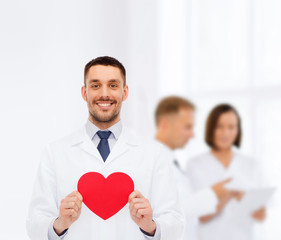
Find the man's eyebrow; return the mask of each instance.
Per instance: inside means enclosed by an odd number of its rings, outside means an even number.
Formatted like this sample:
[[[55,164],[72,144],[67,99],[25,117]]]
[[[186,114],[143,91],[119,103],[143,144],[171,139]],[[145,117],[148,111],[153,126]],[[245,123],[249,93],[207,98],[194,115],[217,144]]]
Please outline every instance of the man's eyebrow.
[[[116,79],[112,79],[108,81],[112,83],[113,82],[120,83],[120,80]]]
[[[113,83],[112,82],[120,83],[120,80],[116,79],[111,79],[107,82]],[[100,80],[96,79],[91,79],[90,78],[89,83],[96,82],[100,82]]]
[[[99,80],[97,79],[92,79],[88,81],[90,82],[89,83],[95,82],[99,82]]]

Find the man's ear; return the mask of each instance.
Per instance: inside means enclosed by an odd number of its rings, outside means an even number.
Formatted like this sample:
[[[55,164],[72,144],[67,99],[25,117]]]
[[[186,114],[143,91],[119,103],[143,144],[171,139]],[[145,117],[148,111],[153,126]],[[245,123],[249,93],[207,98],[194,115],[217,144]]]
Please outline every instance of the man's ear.
[[[159,116],[158,123],[158,127],[163,129],[164,128],[166,127],[167,123],[167,117],[165,116],[161,116],[160,118]]]
[[[85,100],[83,101],[87,101],[87,94],[85,85],[84,84],[81,88],[81,92],[82,98]]]
[[[123,101],[125,101],[128,97],[129,91],[128,86],[127,84],[124,88],[123,92],[124,91],[122,102]]]
[[[162,116],[162,127],[166,129],[171,127],[173,124],[174,119],[174,115],[172,114],[168,114],[164,116]]]

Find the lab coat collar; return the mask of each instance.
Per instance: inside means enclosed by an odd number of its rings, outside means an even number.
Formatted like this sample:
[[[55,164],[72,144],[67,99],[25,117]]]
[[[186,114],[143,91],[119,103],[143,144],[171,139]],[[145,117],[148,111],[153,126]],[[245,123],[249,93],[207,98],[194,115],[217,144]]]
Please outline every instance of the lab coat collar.
[[[95,125],[88,119],[85,125],[86,131],[90,138],[93,139],[97,133],[100,129]],[[110,131],[112,132],[113,138],[118,139],[122,131],[122,124],[121,120],[106,130]],[[105,131],[105,130],[101,130],[103,131]]]
[[[94,145],[86,131],[85,127],[82,128],[72,137],[71,146],[75,146],[80,147],[86,152],[92,155],[97,159],[101,161],[102,163],[106,165],[113,161],[118,157],[128,151],[133,147],[135,147],[139,146],[140,142],[140,140],[128,129],[123,126],[121,134],[110,153],[106,161],[104,162],[100,154],[95,145]]]

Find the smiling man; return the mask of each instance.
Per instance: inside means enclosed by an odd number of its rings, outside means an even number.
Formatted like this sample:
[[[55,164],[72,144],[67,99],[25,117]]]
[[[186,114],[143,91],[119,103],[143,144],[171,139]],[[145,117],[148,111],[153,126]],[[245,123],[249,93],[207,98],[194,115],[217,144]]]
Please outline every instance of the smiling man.
[[[116,66],[96,65],[99,61],[95,60],[88,63],[85,68],[84,75],[84,85],[82,88],[82,95],[84,100],[87,101],[89,112],[89,118],[92,123],[96,125],[103,125],[107,127],[109,123],[114,124],[120,121],[120,113],[122,102],[127,99],[128,95],[128,86],[126,85],[125,70],[123,66],[116,63]]]
[[[158,144],[143,142],[122,125],[120,114],[122,104],[128,97],[128,87],[126,83],[126,72],[124,66],[117,60],[111,57],[99,57],[89,62],[84,68],[84,84],[81,90],[83,99],[87,102],[89,117],[84,127],[71,135],[47,146],[41,162],[39,168],[30,205],[27,223],[27,231],[31,239],[64,239],[107,240],[118,239],[122,240],[143,239],[169,239],[173,240],[180,239],[183,231],[183,219],[178,208],[178,201],[176,189],[172,176],[169,155],[163,146]],[[94,210],[86,206],[83,198],[88,198],[77,191],[77,184],[82,175],[93,172],[103,175],[105,179],[113,173],[120,173],[130,177],[134,183],[134,191],[128,194],[128,203],[122,209],[104,221]],[[103,188],[97,197],[106,203],[108,198],[112,198],[113,194],[105,197]],[[109,209],[98,209],[100,213]],[[117,186],[122,190],[124,183]],[[97,186],[89,187],[90,191]],[[104,208],[112,207],[104,204]],[[114,193],[120,191],[115,189]]]

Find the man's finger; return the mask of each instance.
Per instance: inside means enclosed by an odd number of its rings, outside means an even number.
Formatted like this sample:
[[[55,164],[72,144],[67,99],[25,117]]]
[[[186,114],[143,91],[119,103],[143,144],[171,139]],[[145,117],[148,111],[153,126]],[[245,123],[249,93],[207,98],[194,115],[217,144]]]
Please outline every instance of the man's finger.
[[[62,213],[64,214],[62,215],[70,216],[74,216],[72,215],[76,212],[75,209],[63,209]]]
[[[134,203],[132,204],[138,203],[142,203],[146,201],[145,198],[132,198],[130,201],[130,203]]]
[[[71,208],[76,206],[79,210],[81,208],[82,204],[78,201],[76,197],[74,198],[67,198],[63,200],[61,206],[64,208]]]
[[[133,191],[129,196],[129,201],[133,198],[143,198],[144,196],[137,190]]]
[[[65,202],[75,202],[80,209],[82,205],[82,202],[79,200],[81,199],[79,199],[75,196],[73,197],[67,197],[65,200]]]
[[[145,209],[141,208],[143,209],[138,209],[137,214],[138,217],[140,218],[142,216],[150,214],[151,212],[150,208],[143,208]]]
[[[75,195],[77,196],[80,201],[83,201],[83,197],[82,196],[78,191],[74,191]]]
[[[134,205],[132,206],[138,210],[139,209],[143,209],[151,207],[146,203],[135,203],[137,204],[132,204]]]
[[[130,211],[133,216],[136,216],[137,210],[137,209],[133,207],[133,204],[131,204],[130,207]]]
[[[83,198],[81,194],[77,191],[73,191],[73,192],[66,196],[67,197],[72,197],[76,196],[80,201],[83,201]]]
[[[78,203],[72,202],[66,202],[65,204],[64,202],[63,208],[66,209],[76,209],[74,210],[79,211],[80,208],[79,207],[77,204]]]

